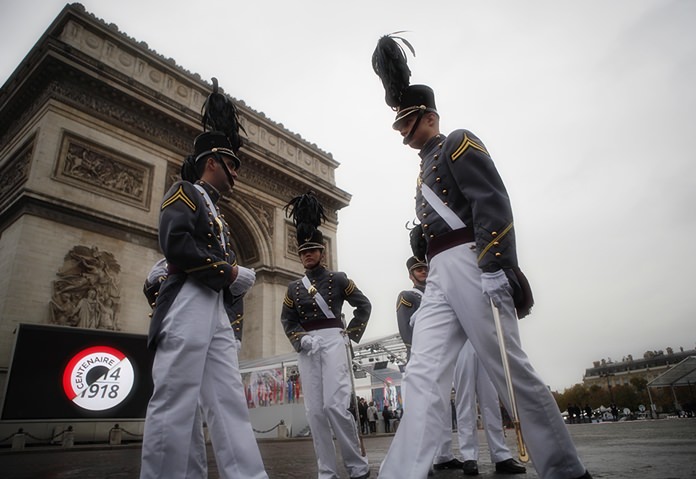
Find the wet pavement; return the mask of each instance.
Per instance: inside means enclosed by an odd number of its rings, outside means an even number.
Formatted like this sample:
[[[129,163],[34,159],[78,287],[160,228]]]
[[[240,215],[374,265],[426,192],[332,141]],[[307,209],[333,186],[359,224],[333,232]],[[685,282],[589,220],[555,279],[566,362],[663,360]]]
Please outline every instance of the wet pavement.
[[[568,426],[582,460],[595,478],[611,479],[687,479],[696,478],[696,419],[661,419],[629,422],[578,424]],[[0,477],[4,479],[129,479],[138,477],[141,444],[131,443],[117,446],[99,445],[77,445],[67,449],[56,446],[32,446],[19,451],[8,447],[0,448]],[[316,479],[316,463],[311,439],[259,440],[260,449],[270,479]],[[393,435],[368,436],[364,439],[373,478],[377,477],[379,465],[392,441]],[[480,430],[481,454],[479,462],[480,478],[501,478],[490,462],[484,434]],[[461,471],[437,471],[433,479],[463,478]],[[219,477],[209,445],[209,479],[215,479]],[[539,479],[530,463],[527,474],[514,477],[530,479]],[[513,431],[507,431],[507,440],[511,450],[516,451]],[[342,474],[340,479],[347,479],[348,475]],[[456,451],[456,434],[454,444]]]

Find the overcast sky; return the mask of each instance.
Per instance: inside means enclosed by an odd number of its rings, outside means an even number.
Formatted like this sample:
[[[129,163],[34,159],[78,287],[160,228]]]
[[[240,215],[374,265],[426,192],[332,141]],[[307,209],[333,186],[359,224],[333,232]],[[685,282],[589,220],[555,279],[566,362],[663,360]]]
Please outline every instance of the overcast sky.
[[[538,372],[555,391],[581,382],[584,370],[602,358],[641,357],[646,350],[695,348],[696,262],[692,243],[696,235],[696,6],[691,0],[479,1],[281,1],[83,0],[86,10],[204,79],[216,76],[226,92],[328,152],[341,164],[336,173],[337,186],[353,195],[350,206],[339,212],[338,264],[373,301],[373,315],[365,336],[367,340],[397,332],[394,307],[399,291],[410,287],[404,262],[410,254],[405,223],[414,219],[414,197],[419,158],[390,127],[394,115],[384,102],[384,89],[371,67],[371,55],[379,36],[403,29],[418,56],[409,58],[413,83],[426,83],[434,88],[443,132],[466,127],[482,139],[497,165],[512,198],[520,264],[531,282],[537,302],[532,314],[520,323],[523,344]],[[4,83],[66,3],[50,0],[0,0],[0,83]]]

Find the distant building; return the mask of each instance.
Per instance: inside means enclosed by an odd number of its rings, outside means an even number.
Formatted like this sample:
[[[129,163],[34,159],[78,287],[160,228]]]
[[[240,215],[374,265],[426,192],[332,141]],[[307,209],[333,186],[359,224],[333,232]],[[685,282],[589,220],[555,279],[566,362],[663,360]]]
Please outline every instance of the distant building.
[[[634,359],[630,354],[619,362],[615,362],[610,359],[594,362],[594,367],[586,369],[583,379],[583,384],[587,387],[597,385],[604,389],[621,385],[630,385],[631,378],[641,378],[649,382],[670,369],[675,365],[690,356],[696,355],[696,349],[686,350],[682,348],[677,353],[671,348],[667,348],[666,351],[647,351],[641,359]]]

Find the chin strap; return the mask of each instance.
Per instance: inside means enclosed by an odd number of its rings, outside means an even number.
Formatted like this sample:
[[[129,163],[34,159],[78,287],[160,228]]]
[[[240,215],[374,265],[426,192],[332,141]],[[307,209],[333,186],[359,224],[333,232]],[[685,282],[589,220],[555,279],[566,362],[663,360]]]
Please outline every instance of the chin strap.
[[[222,167],[228,179],[228,182],[231,188],[235,187],[234,186],[234,180],[230,171],[226,164],[219,153],[215,152],[217,153],[214,153],[215,158]]]
[[[403,145],[408,145],[410,142],[419,124],[423,117],[426,110],[420,109],[422,110],[419,110],[417,118],[409,132],[403,140]]]

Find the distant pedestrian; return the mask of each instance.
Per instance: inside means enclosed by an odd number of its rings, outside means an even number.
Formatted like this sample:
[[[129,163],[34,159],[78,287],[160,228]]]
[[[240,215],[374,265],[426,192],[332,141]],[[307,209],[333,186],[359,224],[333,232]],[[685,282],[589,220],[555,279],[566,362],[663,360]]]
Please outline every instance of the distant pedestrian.
[[[390,427],[391,413],[389,408],[388,403],[385,402],[384,407],[383,405],[382,413],[384,424],[385,433],[390,433],[391,431]]]
[[[378,417],[378,411],[372,400],[369,404],[367,411],[367,416],[369,424],[370,433],[375,434],[376,432],[376,424]]]

